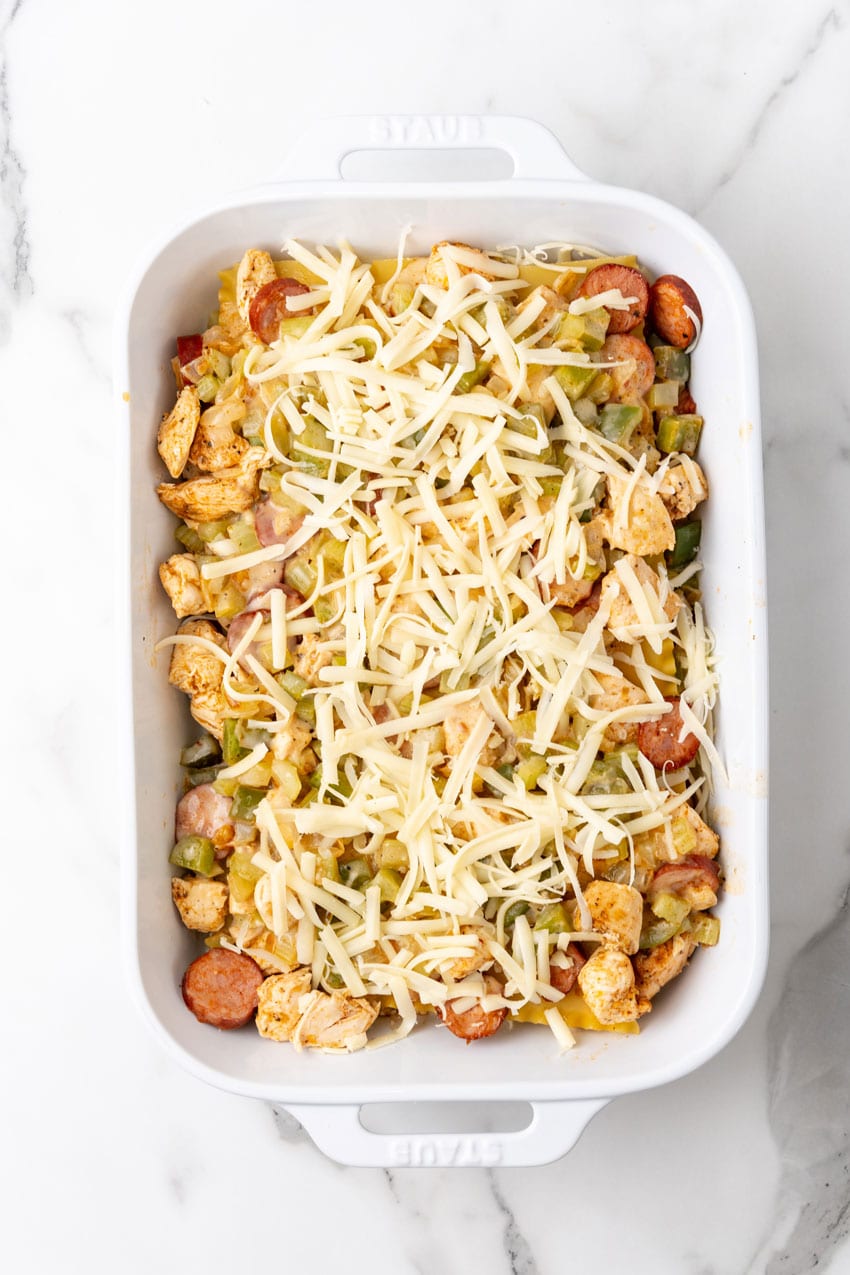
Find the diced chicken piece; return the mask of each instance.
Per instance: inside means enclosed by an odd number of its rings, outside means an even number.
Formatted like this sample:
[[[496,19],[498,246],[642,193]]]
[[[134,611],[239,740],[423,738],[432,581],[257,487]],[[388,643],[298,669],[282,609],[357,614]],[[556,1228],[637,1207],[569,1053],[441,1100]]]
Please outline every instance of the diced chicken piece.
[[[544,305],[540,313],[535,319],[530,330],[542,328],[548,324],[558,315],[568,309],[569,302],[551,288],[545,285],[539,285],[528,294],[516,308],[516,318],[538,304],[536,299],[543,298]]]
[[[471,702],[454,706],[447,714],[444,725],[446,751],[451,758],[460,754],[472,731],[481,719],[488,716],[481,706]],[[489,767],[496,761],[504,747],[504,739],[494,728],[486,739],[479,755],[479,763]]]
[[[425,269],[425,281],[437,287],[448,289],[448,272],[445,260],[441,251],[442,247],[454,247],[462,249],[468,252],[480,253],[481,249],[475,249],[464,243],[452,243],[448,241],[442,241],[433,247]],[[475,273],[487,280],[491,280],[495,277],[484,269],[480,269],[476,267],[455,263],[458,271],[461,275]]]
[[[549,582],[548,586],[550,597],[558,606],[575,607],[590,597],[599,574],[598,570],[596,574],[592,574],[592,578],[574,579],[567,571],[567,577],[564,583]],[[589,563],[598,569],[604,567],[604,550],[603,545],[606,523],[604,517],[596,516],[583,529]]]
[[[233,431],[233,423],[245,415],[244,405],[240,403],[215,404],[202,413],[189,455],[190,462],[203,472],[216,472],[238,466],[250,446],[246,439]]]
[[[584,889],[584,896],[592,918],[594,931],[602,935],[604,946],[612,946],[630,955],[638,952],[643,910],[643,900],[641,894],[631,886],[595,879]]]
[[[683,970],[696,946],[693,936],[689,934],[679,934],[649,952],[636,955],[633,962],[635,971],[638,996],[651,1000],[660,990]]]
[[[600,600],[602,606],[610,599],[611,605],[607,628],[618,637],[618,630],[626,630],[626,638],[631,627],[642,623],[619,573],[615,567],[603,577]],[[664,616],[671,622],[675,619],[681,604],[679,598],[642,558],[629,554],[622,560],[630,566],[640,585],[651,588],[657,596]]]
[[[607,481],[610,508],[605,524],[605,536],[611,546],[639,556],[658,554],[674,548],[675,534],[670,516],[661,497],[653,492],[646,481],[638,481],[629,497],[630,479],[609,473]]]
[[[329,994],[314,990],[305,1006],[300,1020],[292,1036],[296,1048],[306,1047],[353,1052],[366,1044],[366,1033],[378,1016],[379,1006],[368,999],[353,997],[346,993],[335,991]]]
[[[190,711],[195,721],[221,742],[224,729],[224,720],[233,711],[224,693],[219,689],[199,692],[191,697],[189,704]]]
[[[288,761],[295,765],[301,773],[311,773],[316,764],[315,756],[310,748],[313,736],[310,728],[294,715],[283,729],[273,734],[272,751],[278,761]]]
[[[685,518],[703,501],[708,498],[708,484],[704,472],[698,464],[689,458],[685,458],[680,465],[670,466],[664,474],[658,488],[658,494],[664,504],[671,519],[677,521]]]
[[[179,478],[189,458],[190,451],[200,417],[200,403],[197,391],[194,386],[187,386],[181,390],[172,411],[164,417],[157,434],[157,449],[172,478]]]
[[[169,671],[169,682],[189,695],[218,689],[221,685],[224,663],[204,647],[200,645],[181,643],[173,646]],[[207,620],[192,620],[180,625],[178,635],[200,637],[224,650],[226,641],[219,629]]]
[[[211,475],[205,475],[176,484],[159,484],[156,494],[169,510],[181,518],[197,522],[215,521],[230,513],[241,512],[251,507],[258,494],[258,470],[265,454],[261,448],[249,448],[243,455],[240,466]]]
[[[633,966],[629,957],[617,949],[602,947],[593,954],[579,972],[577,981],[585,1002],[601,1024],[608,1025],[635,1020],[651,1008],[650,1001],[637,993]]]
[[[696,835],[696,853],[710,859],[715,859],[719,851],[720,839],[718,835],[710,826],[706,824],[696,810],[691,805],[686,805],[679,812],[684,815]]]
[[[607,713],[649,702],[649,698],[643,690],[618,674],[596,673],[596,677],[603,689],[601,693],[591,695],[588,701],[591,708]],[[638,722],[627,721],[611,722],[606,728],[600,744],[601,751],[607,752],[637,740]]]
[[[198,564],[193,556],[188,554],[177,554],[172,556],[159,566],[160,579],[178,618],[202,614],[210,610]]]
[[[267,251],[256,249],[248,249],[244,255],[237,269],[236,282],[236,305],[241,318],[248,323],[250,304],[259,289],[277,278],[273,260]]]
[[[261,1036],[277,1041],[291,1041],[300,1019],[300,999],[309,994],[311,985],[311,973],[309,969],[300,968],[287,974],[277,974],[265,979],[259,988],[256,1026]]]
[[[223,882],[196,877],[179,878],[174,877],[171,884],[173,900],[177,908],[184,926],[191,930],[206,933],[213,933],[221,929],[224,924],[228,910],[228,888]]]
[[[681,844],[678,855],[676,852],[677,837],[669,841],[663,826],[639,834],[635,839],[635,852],[643,865],[654,869],[658,864],[677,861],[683,851]],[[674,828],[676,820],[685,820],[695,836],[695,844],[688,845],[683,849],[689,854],[696,854],[709,859],[715,859],[719,851],[720,840],[718,835],[705,823],[695,809],[689,805],[683,805],[673,814]]]
[[[299,643],[294,658],[294,672],[314,687],[320,685],[319,672],[332,663],[332,656],[330,651],[321,649],[323,642],[323,638],[313,634],[304,634]]]
[[[474,926],[461,926],[461,934],[477,934],[478,942],[476,946],[470,950],[469,956],[459,957],[442,971],[443,977],[458,982],[475,972],[479,970],[492,961],[492,956],[489,945],[488,936],[484,931]]]
[[[241,347],[248,328],[247,320],[243,320],[234,300],[225,299],[220,302],[218,322],[203,333],[204,346],[214,348],[230,357],[237,353]]]

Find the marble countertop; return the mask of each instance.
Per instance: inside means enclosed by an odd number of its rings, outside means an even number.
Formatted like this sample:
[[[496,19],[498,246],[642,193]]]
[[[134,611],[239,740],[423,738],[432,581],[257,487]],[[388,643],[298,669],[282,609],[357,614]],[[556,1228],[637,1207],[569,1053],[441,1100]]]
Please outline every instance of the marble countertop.
[[[4,485],[6,562],[3,775],[13,777],[3,804],[6,964],[1,1075],[5,1095],[1,1198],[7,1268],[43,1273],[270,1268],[460,1275],[468,1271],[553,1275],[563,1269],[643,1275],[785,1275],[850,1270],[850,863],[847,848],[850,749],[839,707],[850,695],[846,653],[850,398],[847,389],[850,2],[791,5],[723,0],[697,7],[661,0],[592,5],[433,2],[421,20],[400,0],[314,6],[259,0],[137,4],[4,0],[0,5],[0,325],[5,435],[13,450]],[[140,247],[184,212],[266,178],[315,112],[515,112],[543,120],[592,177],[652,192],[684,208],[714,233],[736,262],[754,301],[761,348],[772,640],[772,957],[764,994],[743,1031],[719,1057],[677,1084],[610,1103],[567,1158],[542,1169],[346,1170],[324,1158],[290,1120],[260,1103],[219,1093],[177,1069],[148,1034],[128,997],[119,960],[116,709],[108,690],[115,633],[111,523],[116,449],[110,382],[111,315],[119,290]]]

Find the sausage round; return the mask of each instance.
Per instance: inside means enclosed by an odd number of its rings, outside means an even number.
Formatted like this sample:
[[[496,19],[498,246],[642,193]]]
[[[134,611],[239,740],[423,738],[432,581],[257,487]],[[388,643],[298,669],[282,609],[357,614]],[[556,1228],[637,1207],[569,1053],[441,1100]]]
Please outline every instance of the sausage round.
[[[244,1026],[252,1017],[258,1005],[258,989],[264,977],[260,968],[249,956],[223,948],[215,948],[205,953],[190,964],[182,979],[182,995],[187,1006],[199,1021],[224,1030],[228,1030]]]
[[[586,275],[577,291],[577,297],[590,297],[618,288],[624,298],[635,298],[627,310],[605,307],[610,317],[608,329],[609,334],[619,334],[628,332],[640,323],[646,315],[649,302],[649,286],[643,274],[635,268],[615,263],[606,263],[595,268]]]
[[[716,893],[720,884],[720,872],[714,861],[703,855],[693,854],[671,863],[664,864],[655,871],[647,894],[651,898],[662,892],[677,893],[690,887],[706,886]]]
[[[638,727],[637,740],[639,750],[659,771],[668,766],[677,769],[692,762],[699,750],[699,740],[690,732],[680,741],[679,737],[684,725],[680,710],[680,697],[666,697],[667,703],[672,705],[672,709],[657,719],[640,723]]]
[[[259,288],[251,301],[249,309],[249,322],[253,332],[267,345],[278,339],[280,321],[287,317],[291,317],[295,312],[289,310],[287,297],[306,293],[311,289],[294,279],[282,277],[273,280]]]
[[[569,943],[566,953],[573,958],[573,965],[567,968],[550,964],[549,979],[552,986],[565,995],[571,991],[576,981],[579,971],[586,962],[586,958],[577,944]]]
[[[688,415],[697,413],[697,404],[689,390],[689,386],[686,383],[681,386],[675,412]]]
[[[658,335],[668,344],[684,349],[691,345],[697,336],[702,324],[702,313],[699,301],[694,291],[686,281],[675,275],[663,275],[656,280],[649,292],[649,310],[651,323]],[[696,316],[696,320],[686,312],[686,307]]]
[[[453,1007],[456,1002],[448,1001],[444,1007],[444,1021],[449,1030],[456,1036],[468,1042],[494,1035],[501,1026],[508,1012],[506,1008],[486,1012],[480,1004],[474,1005],[469,1009],[458,1014]],[[491,977],[486,980],[488,994],[502,992],[501,984]]]
[[[296,513],[289,509],[276,505],[269,497],[257,504],[254,510],[254,521],[257,538],[264,547],[285,542],[298,530],[304,521],[305,513]]]
[[[610,397],[612,402],[631,402],[647,394],[655,379],[655,359],[651,348],[640,338],[625,334],[607,337],[599,352],[599,357],[602,362],[617,361],[620,365],[605,369],[613,380],[614,387]]]
[[[219,829],[231,822],[230,814],[231,798],[223,796],[216,791],[212,784],[202,784],[189,790],[179,801],[176,809],[175,832],[175,840],[192,835],[202,836],[211,839]]]
[[[203,338],[200,333],[176,337],[177,355],[181,368],[187,364],[201,357],[203,350]]]

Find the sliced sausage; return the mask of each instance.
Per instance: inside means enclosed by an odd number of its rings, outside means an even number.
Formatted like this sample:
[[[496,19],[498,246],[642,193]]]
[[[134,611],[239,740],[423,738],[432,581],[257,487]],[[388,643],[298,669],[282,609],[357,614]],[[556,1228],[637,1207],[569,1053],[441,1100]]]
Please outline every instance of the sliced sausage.
[[[270,612],[257,608],[250,610],[245,610],[236,615],[231,621],[227,631],[226,639],[228,650],[233,653],[258,614],[262,615],[262,624],[268,624],[270,617]],[[255,640],[249,644],[240,657],[240,663],[244,662],[246,656],[250,654],[257,658],[259,654],[260,644]]]
[[[681,386],[676,407],[677,414],[691,415],[697,413],[697,404],[690,392],[688,384],[686,383]]]
[[[606,263],[595,268],[586,275],[577,291],[578,297],[591,297],[617,288],[624,298],[635,298],[628,310],[605,307],[610,317],[608,333],[613,335],[628,332],[643,320],[647,312],[650,293],[647,281],[638,269],[614,263]]]
[[[666,697],[666,702],[672,705],[671,710],[655,720],[639,723],[637,738],[639,751],[659,770],[667,766],[677,769],[692,762],[699,750],[699,740],[691,733],[687,733],[680,742],[679,738],[684,726],[681,714],[679,697]]]
[[[200,333],[176,337],[176,341],[178,361],[181,368],[201,357],[203,350],[203,338]]]
[[[268,609],[268,602],[263,604],[262,600],[274,588],[281,587],[285,565],[283,560],[265,562],[258,564],[247,571],[247,587],[246,592],[248,601],[247,610]]]
[[[642,339],[629,335],[608,336],[599,351],[600,362],[616,361],[619,365],[606,368],[614,383],[611,402],[632,402],[647,394],[655,379],[655,361],[653,352]]]
[[[699,301],[694,291],[686,281],[675,275],[663,275],[657,279],[650,289],[649,296],[650,321],[656,332],[666,343],[684,349],[691,345],[698,335],[702,324],[702,313]],[[688,308],[693,314],[687,313]]]
[[[254,509],[255,532],[260,542],[264,547],[285,542],[298,530],[304,521],[305,512],[299,513],[277,505],[268,497]]]
[[[647,891],[648,898],[653,898],[663,892],[677,894],[681,894],[685,891],[708,889],[716,895],[720,885],[720,872],[714,861],[704,855],[692,854],[671,863],[664,864],[655,871]],[[707,903],[702,906],[713,906],[713,903]]]
[[[448,1001],[444,1007],[444,1020],[446,1025],[453,1034],[467,1042],[488,1037],[494,1035],[501,1026],[507,1014],[507,1009],[503,1008],[487,1012],[479,1003],[460,1013],[456,1012],[453,1007],[456,1002]],[[487,978],[486,983],[488,994],[498,993],[502,991],[501,983],[492,978]]]
[[[251,1020],[258,1006],[258,989],[264,977],[260,967],[248,956],[222,948],[215,948],[205,953],[190,964],[182,979],[182,995],[187,1006],[199,1021],[226,1030],[241,1027]]]
[[[571,991],[576,981],[579,972],[586,962],[586,958],[577,944],[569,943],[566,954],[572,957],[573,963],[569,968],[550,964],[549,975],[549,980],[552,986],[565,995]]]
[[[202,784],[189,790],[179,801],[176,809],[175,832],[175,841],[192,834],[212,839],[218,830],[231,823],[230,814],[231,798],[223,796],[216,791],[212,784]]]
[[[280,321],[296,312],[289,311],[287,297],[301,295],[310,290],[307,286],[291,278],[276,278],[258,289],[250,303],[249,314],[250,325],[255,334],[266,344],[270,344],[279,338]]]

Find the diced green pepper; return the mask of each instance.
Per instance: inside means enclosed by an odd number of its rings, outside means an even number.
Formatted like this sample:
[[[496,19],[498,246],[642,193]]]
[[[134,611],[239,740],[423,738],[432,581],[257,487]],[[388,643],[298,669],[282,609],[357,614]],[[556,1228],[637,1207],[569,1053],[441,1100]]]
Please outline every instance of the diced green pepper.
[[[203,768],[191,769],[187,773],[186,780],[190,788],[196,787],[202,784],[213,783],[216,781],[220,766],[212,766]]]
[[[362,890],[369,881],[372,875],[371,870],[365,859],[361,858],[354,858],[338,864],[339,876],[341,883],[351,888]]]
[[[305,693],[310,688],[310,684],[302,677],[297,674],[293,671],[286,671],[277,677],[278,682],[281,686],[296,702],[300,700]]]
[[[581,794],[586,795],[602,795],[625,794],[630,791],[629,785],[622,777],[617,766],[610,764],[606,760],[593,763],[581,788]]]
[[[334,968],[328,971],[326,978],[326,982],[329,987],[334,990],[341,989],[345,985],[342,977]]]
[[[659,423],[657,433],[657,446],[660,451],[667,454],[679,452],[692,456],[696,453],[704,420],[700,415],[684,414],[663,417]]]
[[[636,404],[606,404],[600,412],[597,427],[600,433],[608,440],[622,446],[626,446],[634,430],[641,421],[643,414],[642,408]]]
[[[556,326],[554,340],[557,345],[567,344],[576,345],[586,351],[594,351],[600,349],[605,339],[610,319],[608,312],[603,306],[580,315],[564,313]]]
[[[234,899],[243,904],[250,902],[253,897],[255,887],[262,875],[262,870],[251,863],[252,853],[242,851],[235,851],[229,858],[227,866],[227,880],[228,888]]]
[[[215,849],[211,840],[205,837],[196,835],[191,835],[179,839],[172,849],[170,856],[170,863],[177,867],[195,872],[204,876],[209,876],[215,865]]]
[[[685,351],[676,347],[664,345],[655,346],[654,352],[656,368],[656,376],[660,379],[682,383],[688,381],[690,374],[690,357]]]
[[[669,892],[662,892],[651,903],[652,912],[661,919],[679,927],[690,911],[690,906],[687,901],[679,896]]]
[[[566,365],[555,368],[554,375],[567,397],[571,402],[579,398],[587,389],[597,374],[598,369],[595,365],[585,366]]]
[[[402,883],[402,875],[396,870],[382,866],[368,884],[378,886],[380,890],[381,902],[395,902]]]
[[[195,529],[191,528],[183,524],[176,529],[175,534],[178,541],[191,553],[200,553],[204,552],[205,545],[203,540]]]
[[[534,927],[535,931],[547,931],[551,933],[572,932],[573,927],[565,906],[561,901],[543,906],[537,917]]]
[[[672,569],[684,566],[691,562],[697,555],[701,540],[701,520],[695,520],[688,523],[680,524],[675,527],[675,545],[668,558],[668,564]]]
[[[511,727],[516,738],[516,748],[520,758],[526,758],[532,755],[531,741],[535,735],[537,714],[535,709],[521,714],[511,722]]]
[[[231,816],[236,820],[245,821],[254,821],[256,809],[259,804],[267,794],[267,790],[240,784],[234,793],[230,811]]]
[[[516,773],[526,789],[530,790],[536,786],[538,781],[547,770],[547,761],[545,756],[534,754],[520,761],[516,768]]]
[[[466,394],[472,391],[486,376],[490,368],[490,360],[480,360],[475,363],[474,368],[462,374],[455,388],[455,393],[460,394]]]
[[[511,928],[519,916],[525,915],[529,911],[530,907],[529,903],[524,900],[518,900],[509,906],[504,915],[504,922],[505,928]]]
[[[363,349],[366,361],[370,361],[374,360],[377,350],[377,343],[373,340],[369,338],[360,337],[354,339],[354,344]]]
[[[221,752],[218,743],[212,736],[205,734],[182,750],[180,756],[180,762],[181,766],[193,768],[202,767],[208,767],[220,760]]]
[[[643,950],[651,950],[672,938],[679,930],[679,925],[655,918],[652,912],[647,912],[644,917],[644,923],[640,934],[639,947]]]
[[[679,399],[680,389],[679,383],[675,381],[657,381],[650,389],[647,395],[647,404],[652,411],[664,411],[669,412],[675,410]]]
[[[249,750],[242,747],[238,735],[238,720],[234,718],[225,718],[223,728],[222,754],[225,765],[229,767],[246,756]]]

